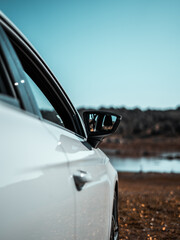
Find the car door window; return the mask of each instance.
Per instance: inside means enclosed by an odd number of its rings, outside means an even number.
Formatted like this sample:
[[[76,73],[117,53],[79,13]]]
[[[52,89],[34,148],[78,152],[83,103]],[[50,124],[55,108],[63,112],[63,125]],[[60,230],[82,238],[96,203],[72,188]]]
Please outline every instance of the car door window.
[[[29,51],[28,47],[20,43],[15,42],[10,37],[10,40],[16,52],[19,61],[21,66],[20,69],[21,74],[23,77],[21,81],[23,80],[23,84],[26,90],[26,95],[27,95],[32,106],[34,110],[34,114],[43,119],[59,125],[64,127],[74,132],[77,132],[76,124],[74,120],[74,116],[69,110],[67,103],[61,97],[62,94],[59,89],[51,74],[44,64],[34,55],[32,51]]]
[[[27,80],[29,84],[36,101],[38,107],[40,111],[43,118],[44,119],[52,122],[64,127],[64,124],[61,118],[52,105],[44,94],[40,89],[30,77],[27,73],[25,73],[26,77],[26,81]]]
[[[47,66],[32,47],[24,39],[20,39],[17,35],[11,32],[8,28],[4,28],[6,34],[15,51],[13,54],[18,56],[15,56],[15,62],[17,66],[19,76],[16,77],[19,85],[14,88],[21,87],[21,92],[17,94],[19,100],[24,110],[33,114],[38,117],[52,122],[64,127],[69,130],[76,134],[83,137],[87,137],[86,132],[78,113],[57,80],[53,75]]]
[[[55,100],[55,96],[54,95],[53,90],[49,84],[48,85],[47,80],[44,75],[29,56],[24,51],[24,50],[14,45],[16,53],[18,57],[19,65],[17,66],[19,71],[21,74],[21,84],[25,86],[25,91],[23,96],[21,96],[23,102],[25,100],[25,96],[29,98],[29,102],[32,106],[34,110],[33,114],[37,115],[43,119],[56,124],[60,126],[68,128],[72,131],[72,126],[67,125],[69,124],[68,120],[65,116],[61,117],[64,113],[61,107],[59,102]],[[65,125],[64,123],[64,119],[67,119]],[[29,111],[28,109],[25,110]],[[27,98],[26,101],[27,103]]]

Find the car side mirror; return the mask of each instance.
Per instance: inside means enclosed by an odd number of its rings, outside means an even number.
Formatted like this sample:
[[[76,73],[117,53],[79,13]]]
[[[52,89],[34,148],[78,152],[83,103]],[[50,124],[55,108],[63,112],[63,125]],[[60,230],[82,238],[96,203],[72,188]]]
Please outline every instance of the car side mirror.
[[[84,111],[83,114],[83,116],[87,132],[88,136],[88,141],[93,147],[97,147],[100,141],[101,142],[103,138],[110,134],[114,133],[117,129],[122,118],[122,116],[113,113],[101,111]]]

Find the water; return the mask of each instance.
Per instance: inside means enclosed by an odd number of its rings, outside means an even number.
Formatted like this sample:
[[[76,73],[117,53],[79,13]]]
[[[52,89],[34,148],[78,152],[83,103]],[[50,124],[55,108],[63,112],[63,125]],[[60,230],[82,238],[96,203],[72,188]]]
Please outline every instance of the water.
[[[111,162],[117,171],[122,172],[141,172],[139,171],[146,172],[150,172],[173,173],[180,173],[180,160],[173,159],[173,160],[164,159],[152,158],[144,158],[146,157],[138,158],[127,158],[121,159],[123,158],[115,157],[111,156],[110,159]]]

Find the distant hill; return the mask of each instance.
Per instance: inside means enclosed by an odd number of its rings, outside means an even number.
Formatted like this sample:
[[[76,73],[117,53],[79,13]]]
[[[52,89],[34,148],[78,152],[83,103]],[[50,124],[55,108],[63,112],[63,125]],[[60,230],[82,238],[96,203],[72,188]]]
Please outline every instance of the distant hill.
[[[109,111],[118,114],[122,115],[123,118],[119,127],[116,133],[117,134],[122,136],[123,138],[132,139],[135,137],[141,138],[145,138],[158,136],[169,137],[176,137],[180,136],[180,107],[176,108],[178,109],[172,110],[173,109],[165,110],[147,110],[143,111],[137,108],[131,110],[124,108],[100,108],[99,110]],[[78,110],[81,116],[84,110],[93,110],[91,109],[85,109],[81,108]]]

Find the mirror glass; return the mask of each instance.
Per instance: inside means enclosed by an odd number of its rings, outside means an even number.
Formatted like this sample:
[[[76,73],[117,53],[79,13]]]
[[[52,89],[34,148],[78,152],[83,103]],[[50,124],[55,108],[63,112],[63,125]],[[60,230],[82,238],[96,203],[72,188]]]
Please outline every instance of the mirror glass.
[[[86,113],[88,119],[87,119],[89,130],[92,133],[100,133],[100,134],[104,133],[104,134],[112,132],[114,129],[115,124],[117,120],[117,116],[111,114],[105,113],[101,113],[97,112],[99,113]]]

